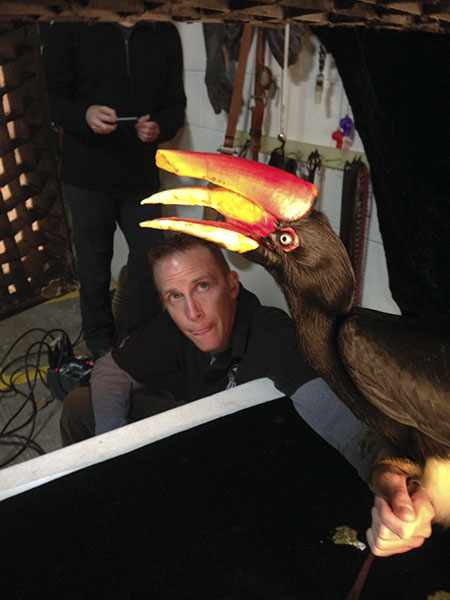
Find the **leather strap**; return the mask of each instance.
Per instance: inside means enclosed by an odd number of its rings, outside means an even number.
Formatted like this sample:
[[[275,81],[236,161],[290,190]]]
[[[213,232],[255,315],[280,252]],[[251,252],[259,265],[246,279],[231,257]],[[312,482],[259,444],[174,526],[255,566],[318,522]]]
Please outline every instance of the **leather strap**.
[[[257,28],[256,54],[255,59],[255,77],[254,90],[251,125],[250,134],[251,141],[250,142],[251,156],[252,160],[258,161],[261,144],[262,124],[263,120],[264,108],[265,89],[262,85],[261,79],[264,67],[265,40],[262,28]]]
[[[218,151],[227,154],[232,154],[234,150],[234,139],[238,120],[242,105],[242,92],[248,57],[252,38],[252,30],[253,26],[249,24],[244,24],[237,69],[235,77],[233,92],[231,100],[227,127],[223,147]]]

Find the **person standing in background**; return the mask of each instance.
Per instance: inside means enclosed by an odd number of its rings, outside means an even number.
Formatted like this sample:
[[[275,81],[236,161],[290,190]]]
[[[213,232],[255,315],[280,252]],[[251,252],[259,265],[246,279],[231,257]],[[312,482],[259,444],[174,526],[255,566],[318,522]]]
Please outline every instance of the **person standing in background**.
[[[61,177],[71,213],[80,287],[80,304],[83,330],[88,353],[94,359],[108,352],[113,344],[153,316],[159,309],[158,297],[148,267],[147,258],[148,250],[161,241],[163,233],[139,227],[139,222],[160,216],[160,206],[140,205],[141,200],[156,192],[160,187],[159,173],[154,161],[158,143],[172,139],[184,123],[186,100],[182,79],[183,69],[182,47],[177,28],[172,24],[123,21],[119,23],[53,23],[46,31],[43,56],[52,122],[63,130],[61,153]],[[109,293],[115,224],[120,225],[128,244],[128,301],[124,316],[116,332]]]

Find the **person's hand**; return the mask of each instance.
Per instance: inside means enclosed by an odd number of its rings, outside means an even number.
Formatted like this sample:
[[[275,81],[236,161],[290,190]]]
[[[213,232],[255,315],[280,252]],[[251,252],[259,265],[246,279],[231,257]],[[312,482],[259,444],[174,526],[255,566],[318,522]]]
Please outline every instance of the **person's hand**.
[[[160,134],[160,129],[158,123],[154,121],[150,121],[150,115],[147,114],[139,118],[135,126],[137,134],[140,140],[144,142],[152,142],[156,141]]]
[[[117,127],[116,119],[117,119],[116,111],[110,107],[98,105],[92,105],[87,110],[85,116],[87,123],[94,133],[102,135],[108,134],[114,131]]]
[[[430,537],[432,529],[432,520],[434,516],[434,510],[425,490],[414,482],[408,482],[406,474],[395,467],[386,465],[386,466],[376,468],[372,478],[372,489],[376,492],[374,506],[371,513],[372,519],[371,526],[366,533],[369,545],[374,555],[384,557],[409,551],[422,545],[426,538]]]

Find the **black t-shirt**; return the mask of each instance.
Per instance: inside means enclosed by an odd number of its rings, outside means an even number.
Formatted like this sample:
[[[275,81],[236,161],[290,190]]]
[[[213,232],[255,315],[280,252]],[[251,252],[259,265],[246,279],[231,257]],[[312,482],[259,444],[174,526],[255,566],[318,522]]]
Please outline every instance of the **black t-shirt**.
[[[113,359],[139,383],[150,384],[156,379],[173,374],[182,374],[184,402],[191,401],[224,390],[231,385],[237,385],[263,377],[269,377],[278,389],[290,397],[301,385],[318,376],[300,355],[292,321],[282,309],[262,306],[256,296],[241,286],[238,298],[236,315],[228,349],[212,359],[211,354],[200,350],[181,332],[166,311],[160,314],[130,336],[122,346],[113,350]]]

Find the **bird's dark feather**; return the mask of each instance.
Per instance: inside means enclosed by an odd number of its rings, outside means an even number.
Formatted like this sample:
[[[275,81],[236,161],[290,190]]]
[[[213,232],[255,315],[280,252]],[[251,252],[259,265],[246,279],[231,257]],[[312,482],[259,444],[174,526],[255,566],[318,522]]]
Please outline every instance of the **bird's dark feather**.
[[[273,276],[284,292],[297,330],[300,347],[305,357],[337,394],[361,420],[381,433],[402,452],[422,463],[430,456],[450,457],[450,324],[438,325],[427,323],[415,323],[407,317],[365,310],[351,310],[354,282],[353,271],[345,248],[323,214],[313,211],[308,216],[298,221],[279,223],[279,230],[263,240],[258,249],[248,254],[249,258],[263,265]],[[298,234],[300,246],[292,252],[284,252],[278,241],[279,232],[288,225]]]
[[[342,324],[339,330],[339,350],[345,365],[353,380],[367,399],[388,417],[416,429],[439,443],[450,448],[450,329],[448,324],[424,323],[405,317],[365,310],[358,310],[353,312]]]

